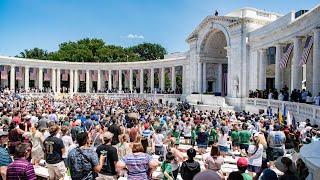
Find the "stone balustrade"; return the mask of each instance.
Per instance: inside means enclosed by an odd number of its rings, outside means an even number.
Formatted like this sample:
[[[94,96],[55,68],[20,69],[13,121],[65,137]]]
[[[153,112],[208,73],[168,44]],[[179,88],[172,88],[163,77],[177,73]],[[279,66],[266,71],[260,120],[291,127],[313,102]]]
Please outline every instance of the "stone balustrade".
[[[308,118],[312,122],[316,124],[320,124],[320,106],[318,106],[302,103],[291,102],[287,101],[271,100],[265,99],[251,98],[247,98],[245,101],[245,110],[248,111],[258,113],[260,109],[262,109],[266,111],[269,106],[272,108],[274,114],[278,111],[278,107],[281,111],[284,105],[285,106],[287,111],[288,111],[293,114],[297,121],[303,121]]]

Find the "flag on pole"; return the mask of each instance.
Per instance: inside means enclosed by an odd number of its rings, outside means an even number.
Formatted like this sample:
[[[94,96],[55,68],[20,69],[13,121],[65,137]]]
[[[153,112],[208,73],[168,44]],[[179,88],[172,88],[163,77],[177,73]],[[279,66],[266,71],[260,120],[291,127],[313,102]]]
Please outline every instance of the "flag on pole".
[[[136,75],[136,80],[139,81],[140,79],[140,71],[138,71]]]
[[[279,124],[283,124],[283,117],[282,113],[279,109],[278,107],[278,118]]]
[[[312,47],[313,45],[313,36],[308,36],[306,40],[302,55],[300,61],[299,66],[301,66],[307,63],[308,58]]]
[[[290,111],[288,111],[287,116],[286,120],[287,118],[287,126],[289,126],[289,128],[292,124],[292,117]]]
[[[283,54],[281,59],[280,62],[280,68],[282,69],[286,68],[286,67],[288,63],[289,58],[292,52],[294,45],[292,44],[288,44],[286,47],[285,53]]]
[[[116,70],[114,73],[114,81],[117,82],[118,82],[119,78],[118,73]]]
[[[0,66],[1,74],[1,79],[3,80],[7,80],[8,79],[8,75],[7,68],[6,66]]]
[[[128,80],[130,79],[130,75],[129,71],[126,71],[125,74],[125,79]]]
[[[296,130],[297,128],[296,120],[293,114],[292,115],[292,126],[293,130]]]

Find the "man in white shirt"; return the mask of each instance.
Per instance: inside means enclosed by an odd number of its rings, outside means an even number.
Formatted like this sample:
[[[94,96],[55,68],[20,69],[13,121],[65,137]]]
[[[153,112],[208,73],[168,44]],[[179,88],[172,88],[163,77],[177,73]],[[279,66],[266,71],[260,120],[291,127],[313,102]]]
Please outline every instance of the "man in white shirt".
[[[320,92],[315,98],[314,96],[315,105],[316,105],[320,106]]]

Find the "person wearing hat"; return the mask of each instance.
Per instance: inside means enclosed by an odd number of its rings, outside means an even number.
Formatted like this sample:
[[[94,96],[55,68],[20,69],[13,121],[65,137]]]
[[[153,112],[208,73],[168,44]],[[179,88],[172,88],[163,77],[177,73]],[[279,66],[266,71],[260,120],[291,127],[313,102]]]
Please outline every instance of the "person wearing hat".
[[[103,134],[103,141],[104,143],[98,146],[96,150],[96,154],[97,152],[99,159],[101,155],[107,156],[106,157],[106,161],[105,161],[101,170],[99,174],[99,179],[117,179],[117,173],[115,169],[115,166],[118,161],[118,158],[117,149],[111,145],[111,140],[112,142],[113,134],[110,132],[108,131]]]
[[[2,179],[6,179],[6,175],[7,167],[12,161],[12,160],[8,151],[6,147],[5,146],[8,142],[8,132],[4,131],[1,130],[0,133],[0,165],[0,171]]]
[[[284,156],[286,137],[284,133],[285,132],[280,131],[280,125],[276,123],[275,125],[274,123],[274,127],[273,131],[270,132],[267,138],[268,144],[269,146],[267,150],[268,160],[273,161],[278,157]]]
[[[279,177],[279,180],[297,180],[299,179],[296,174],[296,170],[293,163],[291,159],[287,157],[278,157],[274,164],[276,168],[280,171],[284,173],[283,175]]]
[[[50,179],[59,179],[64,178],[66,172],[66,168],[64,163],[63,160],[62,155],[65,151],[65,147],[61,138],[56,137],[60,129],[58,125],[52,125],[49,129],[50,136],[46,138],[43,144],[44,144],[44,150],[46,163],[48,168],[48,172],[50,177]]]
[[[247,173],[246,172],[246,171],[248,167],[248,162],[247,158],[243,157],[239,158],[237,161],[237,165],[239,172],[241,172],[242,175],[244,180],[252,180],[252,177]]]

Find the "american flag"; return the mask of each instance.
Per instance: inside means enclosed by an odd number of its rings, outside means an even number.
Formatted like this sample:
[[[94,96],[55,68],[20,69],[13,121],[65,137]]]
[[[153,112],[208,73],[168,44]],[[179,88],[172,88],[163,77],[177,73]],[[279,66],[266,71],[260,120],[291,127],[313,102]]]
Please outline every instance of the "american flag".
[[[221,94],[222,96],[226,96],[227,94],[227,87],[228,71],[228,65],[226,64],[222,64],[222,90]]]
[[[172,80],[171,68],[168,69],[168,74],[169,80]]]
[[[286,68],[286,67],[288,63],[289,58],[292,52],[294,45],[292,44],[288,44],[286,47],[285,53],[283,54],[281,59],[280,62],[280,68],[282,69]]]
[[[93,71],[92,74],[92,81],[98,81],[98,78],[97,71]]]
[[[307,63],[308,58],[312,47],[313,45],[313,36],[308,36],[306,40],[305,47],[304,45],[303,53],[300,60],[299,66],[303,66],[302,65]]]
[[[114,81],[117,82],[118,82],[119,78],[118,73],[116,70],[114,73]]]
[[[108,71],[104,71],[104,80],[109,80],[109,76]]]
[[[140,79],[140,71],[137,71],[136,76],[136,80],[139,81]]]
[[[131,72],[127,71],[125,73],[125,79],[128,80],[130,79],[130,73]]]
[[[68,75],[67,70],[62,70],[62,81],[68,81]]]
[[[36,80],[37,72],[36,74],[36,69],[34,68],[30,68],[30,80]]]
[[[50,74],[48,70],[49,69],[44,69],[44,81],[50,81]]]
[[[16,74],[16,78],[14,79],[19,80],[23,80],[22,75],[22,67],[15,67]]]
[[[7,68],[6,66],[0,66],[1,74],[1,79],[3,80],[7,80],[8,79],[8,75]]]
[[[84,70],[81,70],[80,73],[79,77],[80,81],[85,81],[85,74]]]

